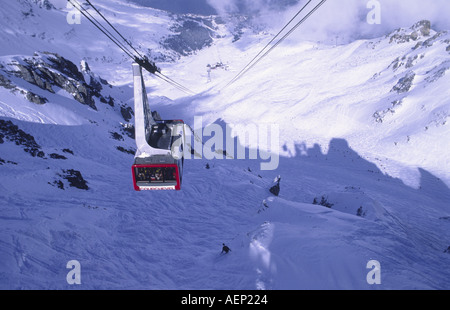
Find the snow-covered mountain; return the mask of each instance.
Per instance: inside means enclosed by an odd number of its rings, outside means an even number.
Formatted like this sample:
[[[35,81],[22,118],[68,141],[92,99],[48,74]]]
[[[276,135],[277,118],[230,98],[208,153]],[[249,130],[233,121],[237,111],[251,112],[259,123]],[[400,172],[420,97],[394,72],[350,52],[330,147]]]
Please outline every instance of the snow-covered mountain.
[[[262,159],[213,159],[193,157],[186,161],[181,192],[134,192],[131,179],[131,167],[135,150],[131,60],[86,20],[71,25],[67,19],[73,10],[63,0],[13,0],[4,5],[0,14],[0,163],[0,289],[450,289],[450,231],[450,134],[448,121],[450,104],[450,33],[436,30],[425,20],[391,32],[382,37],[338,45],[309,41],[287,40],[237,82],[224,87],[273,36],[273,30],[258,27],[242,16],[219,17],[175,14],[118,0],[98,0],[94,3],[131,43],[158,63],[163,73],[198,94],[190,97],[161,80],[145,75],[151,107],[165,119],[182,119],[194,129],[204,129],[203,144],[210,147],[208,128],[229,128],[246,147],[260,147],[264,139],[259,135],[246,138],[238,129],[275,125],[279,134],[279,161],[275,170],[261,170]],[[66,277],[73,259],[81,264],[81,285],[69,284]],[[369,284],[373,260],[379,263],[382,284]],[[231,247],[231,254],[219,256],[223,242]],[[278,183],[279,193],[270,189]]]

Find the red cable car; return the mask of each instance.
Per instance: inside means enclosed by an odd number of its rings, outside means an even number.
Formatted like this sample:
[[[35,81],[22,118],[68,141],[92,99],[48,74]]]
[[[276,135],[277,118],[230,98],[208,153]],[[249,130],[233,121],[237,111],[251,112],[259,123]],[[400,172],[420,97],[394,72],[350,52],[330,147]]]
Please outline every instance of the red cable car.
[[[149,107],[144,81],[142,75],[142,68],[138,63],[133,63],[134,87],[135,115],[135,136],[137,149],[134,162],[132,169],[133,183],[135,191],[150,190],[180,190],[181,186],[184,160],[184,156],[185,126],[183,120],[170,120],[166,121],[156,120],[152,117],[151,111]]]

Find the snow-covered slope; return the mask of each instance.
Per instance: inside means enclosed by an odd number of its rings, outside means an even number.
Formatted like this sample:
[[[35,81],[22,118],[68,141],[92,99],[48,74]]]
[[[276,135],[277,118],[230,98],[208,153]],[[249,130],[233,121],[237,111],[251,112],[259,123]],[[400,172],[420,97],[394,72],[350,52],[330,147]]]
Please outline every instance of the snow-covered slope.
[[[133,98],[130,61],[85,20],[79,25],[67,25],[65,1],[10,1],[1,12],[5,31],[1,33],[0,87],[0,289],[449,289],[450,236],[449,97],[450,35],[445,32],[427,32],[426,22],[400,29],[378,39],[357,41],[347,45],[330,46],[312,42],[287,42],[232,86],[223,88],[271,38],[268,34],[242,28],[237,41],[230,25],[215,24],[215,17],[200,19],[213,21],[211,42],[202,49],[180,54],[180,44],[166,46],[164,38],[196,16],[173,16],[162,11],[130,5],[127,1],[94,1],[137,47],[160,59],[163,73],[198,93],[190,98],[159,80],[146,77],[151,106],[166,119],[183,119],[195,129],[195,117],[202,117],[204,126],[212,123],[235,128],[244,125],[275,124],[279,126],[280,160],[276,170],[260,170],[260,160],[245,159],[209,160],[197,157],[186,161],[181,192],[134,192],[131,182],[131,168],[135,146],[131,129]],[[73,259],[81,263],[81,285],[68,285],[66,264]],[[368,261],[377,260],[381,267],[381,285],[367,283]],[[269,192],[275,177],[281,176],[279,197]],[[222,242],[230,246],[232,252],[220,257]],[[208,81],[207,64],[215,66]]]

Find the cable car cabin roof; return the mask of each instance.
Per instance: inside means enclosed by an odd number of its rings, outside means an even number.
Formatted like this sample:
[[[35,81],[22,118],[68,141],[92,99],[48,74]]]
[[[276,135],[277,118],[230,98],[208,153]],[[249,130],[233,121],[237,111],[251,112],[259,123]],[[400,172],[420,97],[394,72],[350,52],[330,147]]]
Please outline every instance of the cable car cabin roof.
[[[172,157],[173,156],[167,155],[153,155],[149,157],[136,157],[135,160],[134,164],[137,165],[163,165],[165,164],[170,165],[177,164],[177,160]]]

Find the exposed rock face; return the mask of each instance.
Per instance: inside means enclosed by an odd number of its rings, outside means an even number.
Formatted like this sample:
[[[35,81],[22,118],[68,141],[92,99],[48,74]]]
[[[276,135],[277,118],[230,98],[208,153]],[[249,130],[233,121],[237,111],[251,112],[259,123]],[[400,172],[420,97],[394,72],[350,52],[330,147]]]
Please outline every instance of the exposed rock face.
[[[185,56],[212,44],[213,40],[212,38],[213,32],[208,28],[203,26],[198,20],[193,19],[191,20],[185,20],[178,25],[172,28],[173,32],[178,33],[175,35],[171,35],[162,43],[164,46],[173,50],[181,55]]]
[[[50,53],[43,53],[49,57],[40,57],[24,58],[24,64],[15,64],[18,70],[12,73],[16,76],[22,78],[26,81],[44,90],[55,93],[53,88],[56,86],[65,90],[73,96],[75,100],[92,108],[97,110],[93,96],[98,94],[98,89],[87,84],[86,83],[83,74],[78,70],[77,66],[68,60],[56,54]]]
[[[391,91],[394,91],[400,94],[407,92],[411,89],[413,81],[416,75],[415,73],[411,71],[412,72],[408,72],[404,77],[400,79],[396,85],[395,85]]]
[[[424,20],[420,21],[411,27],[417,34],[417,35],[421,34],[423,36],[429,36],[431,32],[431,22],[427,20]]]
[[[282,177],[278,176],[277,177],[274,181],[274,183],[269,190],[273,195],[278,196],[280,192],[280,184],[281,178]]]
[[[386,116],[389,115],[395,114],[397,108],[402,106],[402,100],[396,100],[392,102],[390,107],[384,110],[375,112],[373,115],[377,123],[383,123]]]
[[[15,143],[16,145],[24,147],[24,151],[28,153],[34,157],[39,157],[44,158],[45,154],[41,149],[41,148],[36,142],[33,136],[27,133],[22,130],[16,125],[10,121],[0,120],[0,144],[4,143],[6,139],[7,140]]]
[[[44,8],[48,10],[55,9],[55,8],[52,3],[48,0],[31,0],[31,2],[37,5],[41,8]]]
[[[42,105],[48,102],[48,99],[46,98],[33,93],[33,92],[28,91],[27,93],[26,91],[26,98],[31,102]]]
[[[0,87],[3,87],[7,89],[15,89],[15,85],[13,85],[11,81],[7,78],[0,74]]]
[[[82,64],[83,72],[79,71],[77,66],[72,62],[57,54],[45,52],[43,53],[36,53],[31,57],[16,58],[7,64],[8,68],[2,65],[0,68],[0,86],[14,91],[18,91],[23,94],[29,101],[38,104],[45,104],[48,99],[30,90],[24,90],[23,87],[19,87],[12,82],[10,78],[13,77],[19,78],[48,92],[54,94],[56,89],[60,88],[72,95],[75,100],[97,111],[95,98],[99,98],[100,102],[107,104],[113,107],[115,103],[113,98],[109,96],[105,97],[102,95],[103,85],[108,85],[108,82],[96,76],[91,72],[87,63]],[[88,81],[84,80],[86,76]]]
[[[121,107],[121,114],[125,121],[128,122],[132,119],[133,113],[133,109],[131,107],[127,106],[128,107],[122,106]]]
[[[412,41],[416,41],[423,37],[428,37],[431,33],[431,22],[427,20],[422,20],[412,26],[408,29],[399,29],[390,34],[390,43],[404,43]]]
[[[317,197],[314,198],[313,203],[315,205],[320,205],[328,208],[332,208],[334,205],[334,204],[329,202],[327,197],[326,196],[322,196],[319,202],[319,198]]]
[[[438,66],[427,72],[425,73],[428,75],[425,79],[428,83],[432,83],[435,82],[441,78],[445,76],[446,72],[450,70],[450,61],[448,61]]]
[[[89,190],[89,186],[88,186],[86,181],[83,177],[80,171],[78,171],[73,169],[69,169],[67,170],[63,170],[64,175],[61,176],[69,182],[69,186],[84,190]]]

